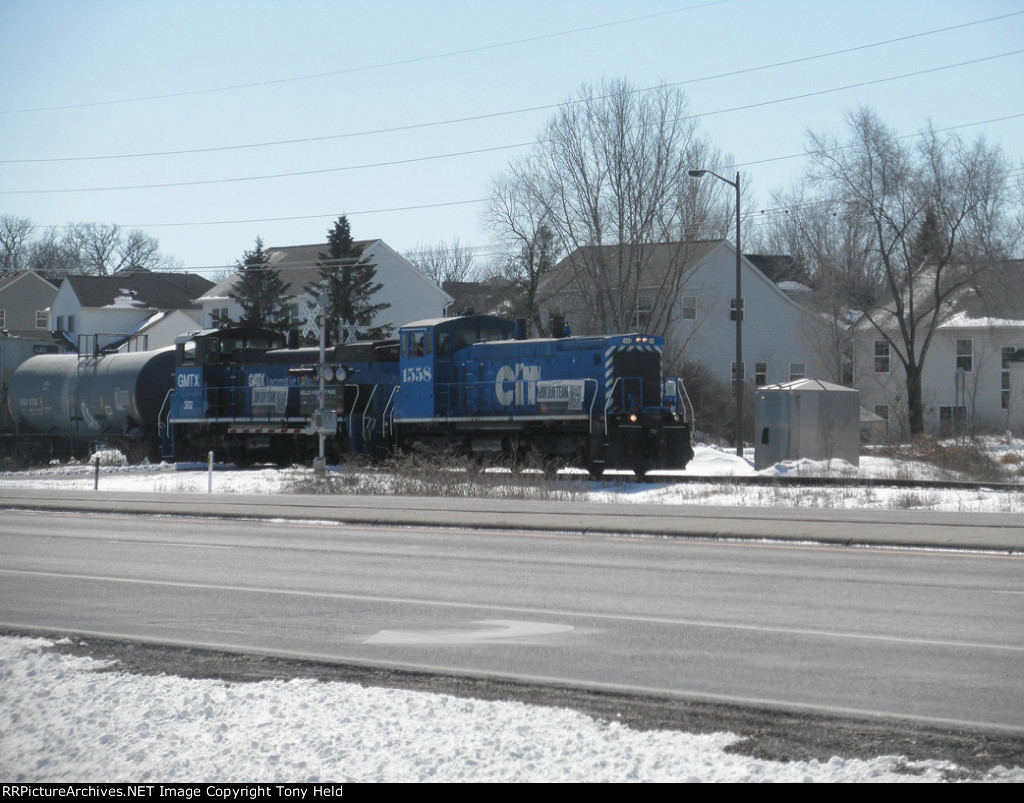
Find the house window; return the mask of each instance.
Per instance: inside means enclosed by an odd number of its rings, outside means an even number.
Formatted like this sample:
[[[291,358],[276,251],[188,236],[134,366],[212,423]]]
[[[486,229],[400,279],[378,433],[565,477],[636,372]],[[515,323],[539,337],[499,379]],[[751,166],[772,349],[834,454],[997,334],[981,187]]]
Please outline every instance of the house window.
[[[70,314],[67,318],[67,332],[71,332],[71,333],[75,332],[75,316]]]
[[[682,296],[682,316],[683,320],[696,320],[697,300],[696,296]]]
[[[939,408],[940,437],[948,437],[962,430],[966,419],[966,406],[959,406],[944,405]]]
[[[48,329],[48,317],[47,310],[36,310],[36,328],[41,329]]]
[[[736,385],[736,376],[737,372],[736,370],[737,364],[734,360],[731,364],[731,382],[734,389]],[[745,380],[745,369],[741,364],[740,372],[742,379]]]
[[[4,309],[0,309],[0,328],[6,327],[6,312]]]
[[[890,373],[890,345],[888,341],[884,340],[876,340],[874,343],[874,369],[875,373]]]
[[[56,331],[60,332],[64,332],[64,316],[57,316],[56,321]]]
[[[1001,394],[1001,409],[1008,410],[1010,407],[1011,391],[1010,361],[1019,347],[1002,347],[1001,352],[1000,390]]]
[[[736,308],[737,306],[735,297],[730,300],[730,320],[734,322],[737,318],[736,313]],[[740,311],[741,309],[740,320],[742,321],[744,317],[743,312],[745,311],[744,306],[743,299],[740,299]]]
[[[650,296],[640,295],[637,299],[636,309],[634,309],[632,327],[638,330],[644,330],[649,327],[653,305],[653,298]]]
[[[874,414],[880,418],[885,422],[885,435],[888,439],[889,435],[890,417],[889,405],[885,404],[874,405]]]
[[[760,387],[767,384],[767,362],[755,362],[755,384]]]
[[[290,327],[300,323],[298,304],[289,304],[291,305],[286,305],[285,309]]]
[[[801,362],[791,362],[789,371],[790,377],[790,381],[793,381],[805,378],[806,373],[805,368],[805,363]]]
[[[958,339],[956,342],[956,370],[962,369],[969,374],[973,371],[973,339]]]
[[[215,308],[210,310],[210,328],[224,326],[229,323],[228,308]]]

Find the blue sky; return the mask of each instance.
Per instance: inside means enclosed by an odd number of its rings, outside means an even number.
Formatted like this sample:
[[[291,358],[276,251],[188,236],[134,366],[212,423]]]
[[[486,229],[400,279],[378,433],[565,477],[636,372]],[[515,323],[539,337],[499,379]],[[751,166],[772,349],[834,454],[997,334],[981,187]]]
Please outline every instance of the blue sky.
[[[322,242],[335,216],[348,212],[356,238],[381,238],[399,251],[457,237],[486,261],[493,239],[480,220],[489,180],[534,140],[553,111],[548,107],[572,95],[582,82],[622,77],[639,86],[680,82],[706,135],[740,165],[761,209],[771,207],[770,191],[790,186],[803,169],[802,154],[806,130],[842,132],[845,113],[866,104],[902,133],[912,134],[930,119],[938,129],[956,126],[963,137],[988,136],[1020,167],[1024,137],[1024,53],[1024,4],[1018,0],[850,2],[792,0],[521,2],[294,2],[152,2],[0,0],[0,211],[47,225],[92,221],[145,229],[188,268],[205,270],[233,264],[259,235],[268,246]],[[916,34],[1005,15],[1002,19],[924,36]],[[875,47],[862,47],[902,37],[915,37]],[[811,58],[853,47],[855,52]],[[798,58],[799,63],[754,70]]]

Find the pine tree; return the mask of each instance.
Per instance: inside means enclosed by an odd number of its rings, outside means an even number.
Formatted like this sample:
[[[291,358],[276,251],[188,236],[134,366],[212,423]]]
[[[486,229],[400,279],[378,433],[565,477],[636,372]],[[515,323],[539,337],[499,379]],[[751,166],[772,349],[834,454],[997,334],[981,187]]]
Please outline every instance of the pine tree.
[[[363,248],[354,242],[347,217],[342,215],[328,233],[328,251],[321,253],[318,263],[320,281],[307,290],[314,295],[325,293],[328,298],[327,321],[327,337],[329,343],[347,342],[363,337],[381,337],[391,326],[370,328],[377,314],[390,307],[389,303],[372,304],[371,299],[384,285],[375,281],[376,265],[363,255]]]
[[[280,277],[279,272],[269,266],[269,257],[263,247],[263,240],[257,237],[254,250],[244,252],[243,261],[237,265],[240,279],[229,293],[230,298],[242,305],[242,313],[239,321],[240,325],[271,329],[280,332],[286,331],[291,323],[286,303],[286,286]],[[220,321],[221,326],[232,321]]]

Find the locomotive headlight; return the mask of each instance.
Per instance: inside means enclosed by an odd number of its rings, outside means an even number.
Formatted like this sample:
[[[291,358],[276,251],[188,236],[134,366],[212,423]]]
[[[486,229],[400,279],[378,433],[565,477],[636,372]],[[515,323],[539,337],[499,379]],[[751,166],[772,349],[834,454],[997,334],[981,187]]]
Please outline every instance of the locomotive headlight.
[[[324,378],[326,382],[331,382],[334,378],[334,372],[330,365],[324,366]]]
[[[628,418],[631,423],[636,423],[637,419],[637,415],[635,413],[631,413]]]

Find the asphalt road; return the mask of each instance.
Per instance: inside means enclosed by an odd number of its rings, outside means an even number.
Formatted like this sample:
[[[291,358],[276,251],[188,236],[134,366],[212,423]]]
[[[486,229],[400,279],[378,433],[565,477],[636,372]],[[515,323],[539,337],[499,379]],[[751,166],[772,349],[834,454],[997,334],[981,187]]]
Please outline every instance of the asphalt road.
[[[686,520],[721,535],[734,526],[750,537],[784,531],[797,538],[811,528],[831,533],[836,545],[780,544],[615,535],[625,529],[617,518],[602,535],[598,526],[564,506],[547,508],[546,515],[590,534],[545,530],[536,503],[520,506],[529,530],[503,530],[501,524],[515,511],[456,503],[471,520],[469,528],[454,526],[463,514],[435,507],[432,500],[420,518],[443,515],[448,527],[344,524],[307,505],[302,517],[324,521],[317,524],[3,510],[0,514],[0,624],[21,628],[59,629],[282,655],[496,677],[836,713],[850,713],[1024,731],[1024,561],[1015,554],[842,547],[874,529],[949,545],[957,540],[1020,539],[1020,526],[1007,519],[964,521],[886,515],[873,521],[829,522],[820,510],[810,519],[740,512],[718,520],[707,510]],[[648,517],[636,513],[633,528],[655,532],[669,516]],[[258,501],[281,514],[295,499],[278,497]]]

